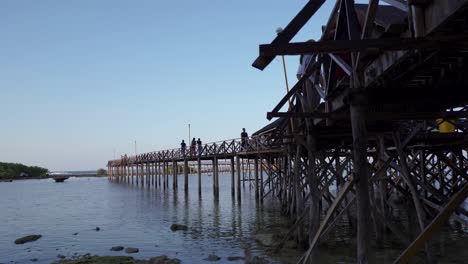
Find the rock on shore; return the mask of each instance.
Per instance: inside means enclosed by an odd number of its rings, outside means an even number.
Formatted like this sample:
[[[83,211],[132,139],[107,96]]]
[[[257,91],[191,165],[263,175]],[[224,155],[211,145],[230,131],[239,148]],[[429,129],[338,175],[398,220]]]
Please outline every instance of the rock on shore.
[[[41,238],[43,236],[41,235],[30,235],[23,237],[19,238],[14,241],[15,244],[22,244],[35,241]]]
[[[125,249],[125,252],[129,254],[137,253],[140,251],[138,250],[140,249],[136,248],[129,247]]]
[[[154,257],[148,260],[137,260],[132,257],[124,256],[95,256],[85,255],[76,259],[66,260],[62,260],[52,263],[55,264],[85,264],[83,263],[90,264],[180,264],[181,262],[178,258],[171,259],[164,255],[162,256]]]
[[[121,251],[125,248],[122,246],[115,246],[110,249],[112,251]]]
[[[204,260],[211,261],[219,261],[221,258],[219,256],[211,254],[212,255],[207,256],[209,257]]]

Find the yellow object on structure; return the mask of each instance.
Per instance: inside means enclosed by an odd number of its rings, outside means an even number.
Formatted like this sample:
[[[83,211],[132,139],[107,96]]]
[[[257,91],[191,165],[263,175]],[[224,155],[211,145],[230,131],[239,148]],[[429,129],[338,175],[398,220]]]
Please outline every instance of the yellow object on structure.
[[[440,118],[439,118],[435,120],[438,124],[440,133],[454,133],[455,131],[455,125],[453,124],[453,120],[445,121],[444,119]]]

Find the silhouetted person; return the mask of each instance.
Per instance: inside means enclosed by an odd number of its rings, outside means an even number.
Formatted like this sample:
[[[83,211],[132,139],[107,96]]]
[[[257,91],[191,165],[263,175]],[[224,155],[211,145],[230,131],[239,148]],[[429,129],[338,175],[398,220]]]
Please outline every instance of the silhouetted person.
[[[196,142],[195,138],[193,138],[191,142],[190,151],[190,155],[193,156],[195,154]]]
[[[201,156],[202,152],[203,148],[202,150],[202,142],[199,137],[196,143],[197,144],[198,156]]]
[[[244,149],[245,150],[248,145],[248,134],[245,129],[245,128],[242,129],[241,138],[241,145],[242,149]]]
[[[185,144],[184,140],[182,140],[181,145],[181,151],[183,156],[185,157],[186,147],[186,142]]]

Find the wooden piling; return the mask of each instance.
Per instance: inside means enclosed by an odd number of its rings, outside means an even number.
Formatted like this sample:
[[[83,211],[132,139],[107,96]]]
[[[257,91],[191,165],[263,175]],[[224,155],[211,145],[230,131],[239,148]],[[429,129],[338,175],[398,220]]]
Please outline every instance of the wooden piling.
[[[237,174],[237,196],[238,200],[241,200],[241,160],[239,156],[236,156]]]
[[[184,159],[184,168],[183,166],[184,174],[184,190],[187,194],[188,190],[188,178],[189,170],[188,163],[187,159]]]
[[[259,161],[260,167],[260,181],[259,185],[260,191],[259,189],[260,193],[260,200],[263,201],[264,191],[263,180],[264,182],[263,173],[263,159],[264,158],[260,157],[260,163]]]
[[[198,191],[200,198],[202,194],[202,186],[201,171],[202,167],[201,169],[201,161],[199,157],[197,160],[197,165],[198,181]]]
[[[231,193],[232,197],[235,197],[235,169],[234,158],[231,158],[230,161],[231,177]]]
[[[255,187],[255,199],[258,200],[259,200],[259,170],[258,165],[259,167],[258,158],[254,158],[254,163]]]
[[[177,184],[178,170],[177,163],[178,162],[174,161],[172,163],[173,180],[173,189],[176,190],[177,188]]]
[[[356,183],[357,219],[357,263],[368,263],[369,261],[370,233],[368,229],[370,225],[369,221],[370,217],[369,190],[368,186],[369,178],[368,173],[367,150],[367,132],[365,116],[365,108],[363,104],[359,103],[353,103],[350,107],[353,141],[353,158],[354,164],[353,168],[354,174],[354,179]]]

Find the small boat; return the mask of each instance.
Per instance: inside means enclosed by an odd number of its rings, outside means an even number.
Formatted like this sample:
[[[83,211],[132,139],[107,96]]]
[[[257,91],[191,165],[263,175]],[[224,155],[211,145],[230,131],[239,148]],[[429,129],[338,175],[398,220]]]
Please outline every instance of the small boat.
[[[52,178],[56,181],[54,182],[63,182],[70,177],[66,176],[56,176],[58,177],[54,177]]]

